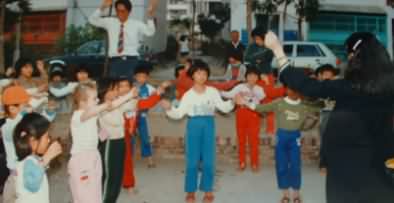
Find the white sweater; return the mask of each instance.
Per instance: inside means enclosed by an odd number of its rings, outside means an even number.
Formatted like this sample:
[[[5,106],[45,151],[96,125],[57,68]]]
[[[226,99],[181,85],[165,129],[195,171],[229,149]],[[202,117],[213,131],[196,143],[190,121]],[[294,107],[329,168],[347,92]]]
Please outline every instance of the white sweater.
[[[172,109],[166,112],[169,117],[175,119],[181,119],[185,114],[191,117],[196,116],[213,116],[216,109],[226,113],[230,112],[234,107],[234,103],[230,100],[231,101],[223,101],[220,95],[218,90],[212,87],[206,86],[206,90],[202,93],[198,93],[192,88],[186,92],[182,98],[178,107],[176,108],[173,107]]]

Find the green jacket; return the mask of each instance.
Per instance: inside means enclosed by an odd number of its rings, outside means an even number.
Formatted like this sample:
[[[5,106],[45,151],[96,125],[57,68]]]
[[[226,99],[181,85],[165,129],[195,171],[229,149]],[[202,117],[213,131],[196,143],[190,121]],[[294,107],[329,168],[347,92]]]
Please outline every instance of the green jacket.
[[[271,64],[274,56],[273,52],[271,50],[264,47],[261,47],[254,43],[252,44],[251,44],[246,48],[244,56],[244,60],[245,64],[249,64],[250,66],[254,66],[259,69],[261,73],[263,73],[267,74],[272,73],[272,68]]]

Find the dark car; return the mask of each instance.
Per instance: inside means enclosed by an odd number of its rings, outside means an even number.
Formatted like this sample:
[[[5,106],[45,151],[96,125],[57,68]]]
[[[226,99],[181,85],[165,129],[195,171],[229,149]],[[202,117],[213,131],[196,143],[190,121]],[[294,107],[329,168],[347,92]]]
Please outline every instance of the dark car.
[[[50,70],[53,70],[56,66],[66,70],[64,71],[69,79],[73,78],[74,72],[77,67],[83,66],[88,69],[89,73],[92,78],[97,78],[102,77],[104,72],[105,54],[105,45],[104,41],[100,40],[93,40],[95,41],[90,41],[83,44],[73,53],[62,56],[53,57],[46,60],[50,65]],[[147,46],[141,46],[139,50],[140,55],[143,59],[152,61],[153,55]]]

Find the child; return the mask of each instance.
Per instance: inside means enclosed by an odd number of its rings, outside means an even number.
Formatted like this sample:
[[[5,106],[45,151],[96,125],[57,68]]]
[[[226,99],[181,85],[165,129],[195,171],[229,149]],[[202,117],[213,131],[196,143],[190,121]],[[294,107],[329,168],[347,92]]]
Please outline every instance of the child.
[[[246,145],[248,145],[250,149],[249,151],[250,155],[251,166],[253,171],[257,172],[259,167],[259,138],[260,126],[261,122],[260,117],[257,113],[243,106],[238,106],[236,112],[236,125],[238,141],[239,161],[239,168],[242,172],[246,167]],[[259,78],[259,71],[254,68],[249,68],[245,74],[246,79],[246,83],[239,84],[229,92],[221,92],[222,96],[226,98],[233,98],[239,94],[243,95],[248,101],[256,105],[260,103],[260,102],[265,96],[264,90],[256,84]]]
[[[16,197],[17,195],[16,203],[28,203],[32,202],[49,203],[49,189],[48,180],[45,171],[51,160],[52,160],[62,152],[61,145],[57,142],[50,143],[50,138],[48,134],[50,123],[46,118],[36,113],[32,113],[25,115],[15,128],[14,135],[14,140],[16,152],[18,158],[18,162],[16,166],[16,173],[18,174],[16,177]]]
[[[260,113],[275,111],[278,126],[277,135],[277,142],[275,150],[276,170],[277,180],[279,189],[284,193],[280,203],[290,203],[289,194],[289,189],[293,189],[293,203],[301,203],[300,191],[301,183],[301,170],[300,139],[301,135],[300,130],[303,124],[309,113],[318,112],[320,108],[309,106],[303,104],[298,93],[288,88],[287,91],[287,97],[276,100],[270,104],[260,105],[261,104],[256,105],[253,103],[247,101],[240,96],[237,96],[236,103],[241,105],[246,104],[247,107]]]
[[[64,79],[64,74],[63,69],[59,67],[55,67],[55,68],[51,70],[50,76],[49,91],[49,100],[54,102],[56,105],[55,109],[57,113],[67,113],[71,112],[71,110],[72,106],[67,97],[72,92],[63,95],[58,93],[63,88],[67,88],[68,84]],[[74,88],[77,87],[75,83]]]
[[[147,158],[148,162],[148,168],[152,168],[155,167],[152,157],[152,147],[150,142],[150,138],[148,129],[147,110],[142,110],[138,112],[137,126],[138,134],[140,139],[141,145],[141,155],[143,158]],[[147,81],[149,77],[150,70],[152,69],[152,65],[148,63],[144,63],[137,66],[134,75],[135,79],[139,92],[139,99],[146,99],[154,93],[155,89],[152,85],[148,84]]]
[[[46,86],[48,82],[48,77],[47,73],[45,69],[45,65],[43,60],[37,60],[36,63],[37,70],[38,70],[40,74],[40,78],[33,78],[34,69],[33,66],[33,61],[29,59],[25,58],[21,58],[16,61],[15,67],[16,75],[18,84],[22,86],[27,89],[36,88],[38,88],[39,92],[46,90]]]
[[[188,118],[185,141],[186,159],[185,190],[187,194],[186,201],[190,203],[195,202],[195,193],[197,189],[198,179],[198,171],[201,160],[202,174],[199,188],[205,193],[203,201],[208,203],[214,200],[213,190],[215,171],[215,155],[216,151],[215,128],[215,124],[214,120],[215,108],[223,112],[229,112],[235,107],[232,101],[223,102],[219,93],[215,88],[207,86],[206,83],[210,73],[208,65],[204,62],[200,60],[196,60],[189,72],[189,77],[193,79],[194,84],[192,88],[185,93],[180,102],[179,107],[175,108],[171,107],[171,103],[164,99],[161,106],[166,110],[166,114],[171,118],[176,119],[180,119],[187,114]]]
[[[94,202],[102,202],[102,192],[101,188],[102,180],[102,164],[100,155],[97,149],[99,136],[98,133],[98,118],[99,114],[107,110],[116,108],[136,96],[136,90],[134,89],[124,96],[108,102],[98,105],[98,103],[96,84],[92,82],[86,82],[77,87],[74,93],[74,101],[76,106],[76,110],[73,113],[70,124],[71,128],[72,143],[71,152],[71,157],[68,164],[68,171],[70,175],[70,185],[73,198],[73,202],[79,203]]]
[[[29,101],[30,97],[27,93],[22,87],[18,86],[12,86],[7,88],[3,91],[2,98],[2,102],[6,115],[6,119],[4,123],[1,128],[1,133],[6,154],[7,169],[8,167],[10,174],[4,186],[3,197],[3,202],[8,203],[15,202],[16,198],[15,184],[16,178],[16,170],[17,158],[13,138],[13,134],[15,127],[26,113],[25,108]]]
[[[227,81],[232,80],[244,81],[245,79],[244,75],[245,77],[246,68],[244,64],[242,64],[242,59],[240,55],[238,54],[234,54],[230,55],[228,60],[229,64],[228,65],[224,76]]]
[[[124,123],[123,121],[123,126],[125,138],[125,149],[123,179],[123,187],[127,189],[131,193],[135,186],[134,168],[133,164],[132,151],[132,136],[134,135],[136,123],[136,110],[143,110],[148,109],[156,105],[160,101],[160,96],[164,91],[170,84],[167,82],[163,82],[158,89],[147,98],[138,100],[134,109],[125,111],[123,113]],[[132,87],[131,81],[125,77],[120,77],[118,85],[118,93],[120,97],[128,93]],[[129,105],[127,102],[123,105]]]

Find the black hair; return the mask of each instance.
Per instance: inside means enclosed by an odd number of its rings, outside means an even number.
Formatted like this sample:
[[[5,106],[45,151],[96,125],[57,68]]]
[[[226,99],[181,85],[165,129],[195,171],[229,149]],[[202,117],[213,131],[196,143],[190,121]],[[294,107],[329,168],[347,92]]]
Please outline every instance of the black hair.
[[[180,64],[176,66],[174,72],[175,79],[176,78],[180,77],[179,76],[179,72],[185,68],[185,65],[181,64]]]
[[[348,80],[352,83],[352,87],[362,93],[370,95],[385,95],[390,96],[394,95],[394,66],[386,49],[372,33],[354,33],[345,42],[346,47],[350,47],[350,53],[354,54],[350,59],[344,75],[346,80]]]
[[[376,37],[371,33],[367,32],[356,32],[354,33],[346,39],[345,44],[346,49],[348,54],[355,52],[358,48],[360,48],[361,43],[365,42],[366,41],[371,40]]]
[[[184,41],[188,39],[188,36],[187,35],[183,35],[180,37],[180,41]]]
[[[261,73],[259,70],[259,69],[252,67],[249,68],[248,67],[245,73],[245,77],[246,79],[247,75],[252,74],[254,74],[258,76],[259,77]]]
[[[26,114],[16,126],[14,131],[13,138],[17,157],[20,162],[22,160],[33,153],[30,144],[31,138],[38,140],[48,131],[50,126],[50,122],[43,116],[37,113],[32,113]]]
[[[21,72],[22,67],[27,66],[25,65],[31,64],[33,68],[34,71],[34,62],[29,58],[22,58],[24,57],[20,58],[16,61],[15,66],[16,77],[19,77]]]
[[[147,75],[151,74],[150,73],[153,69],[153,64],[149,62],[145,61],[139,61],[135,69],[134,74],[135,75],[139,73],[143,73]]]
[[[314,74],[317,76],[317,75],[322,73],[328,71],[332,72],[334,75],[338,75],[339,73],[339,69],[335,68],[333,65],[329,64],[324,64],[320,66],[316,69]]]
[[[251,36],[253,37],[257,37],[258,36],[262,38],[263,39],[264,39],[267,32],[267,29],[266,28],[262,26],[259,26],[257,27],[252,30]]]
[[[117,83],[118,84],[121,82],[128,82],[131,87],[133,83],[133,82],[131,78],[126,76],[120,76],[119,78],[115,80]]]
[[[237,53],[229,53],[231,54],[227,57],[229,58],[227,59],[232,58],[238,61],[242,61],[242,55]]]
[[[126,9],[130,12],[132,9],[132,2],[131,4],[130,0],[117,0],[115,3],[115,8],[117,8],[117,6],[121,4],[125,6]]]
[[[86,65],[87,64],[82,64],[76,68],[74,72],[74,77],[76,81],[77,79],[77,74],[81,72],[83,72],[87,73],[88,77],[90,77],[90,72]]]
[[[231,33],[241,33],[237,30],[232,30]]]
[[[110,89],[114,89],[118,84],[120,80],[120,79],[107,78],[103,78],[98,81],[97,93],[98,95],[99,103],[104,103],[105,101],[104,102],[105,95]]]
[[[191,78],[192,78],[193,74],[198,71],[205,71],[207,73],[208,79],[210,75],[210,69],[208,64],[207,63],[200,59],[194,59],[191,68],[188,70],[187,75]]]
[[[50,77],[51,81],[54,77],[58,76],[62,78],[64,77],[64,73],[60,71],[54,71],[56,72],[52,72],[50,75]]]

